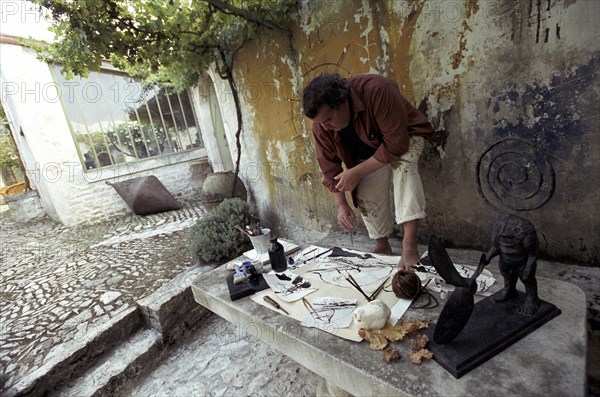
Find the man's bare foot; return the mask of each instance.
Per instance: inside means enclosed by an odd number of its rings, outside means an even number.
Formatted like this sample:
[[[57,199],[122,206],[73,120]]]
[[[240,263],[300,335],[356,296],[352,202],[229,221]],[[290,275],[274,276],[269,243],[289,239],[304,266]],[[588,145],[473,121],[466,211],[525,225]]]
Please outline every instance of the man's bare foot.
[[[387,238],[384,238],[380,239],[376,239],[374,248],[370,251],[373,253],[379,254],[390,255],[392,254],[392,249]]]

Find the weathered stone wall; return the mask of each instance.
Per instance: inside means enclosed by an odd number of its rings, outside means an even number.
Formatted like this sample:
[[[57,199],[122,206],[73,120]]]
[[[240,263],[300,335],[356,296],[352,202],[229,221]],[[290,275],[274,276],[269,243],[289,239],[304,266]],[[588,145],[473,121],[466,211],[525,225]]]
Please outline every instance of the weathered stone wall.
[[[310,122],[301,116],[301,89],[311,78],[323,72],[336,71],[346,76],[368,73],[384,74],[398,81],[406,97],[426,113],[439,131],[422,156],[421,169],[428,201],[428,217],[421,227],[422,243],[433,233],[444,238],[452,246],[486,248],[492,226],[499,212],[512,212],[531,220],[537,228],[543,256],[594,264],[600,263],[598,222],[599,190],[595,181],[599,175],[598,71],[600,37],[598,25],[600,2],[581,0],[562,1],[462,0],[428,0],[420,1],[303,1],[295,18],[292,39],[275,33],[245,45],[236,57],[235,77],[243,94],[244,129],[241,174],[258,205],[262,216],[284,235],[299,229],[315,229],[315,235],[337,225],[335,209],[324,186],[314,156]]]

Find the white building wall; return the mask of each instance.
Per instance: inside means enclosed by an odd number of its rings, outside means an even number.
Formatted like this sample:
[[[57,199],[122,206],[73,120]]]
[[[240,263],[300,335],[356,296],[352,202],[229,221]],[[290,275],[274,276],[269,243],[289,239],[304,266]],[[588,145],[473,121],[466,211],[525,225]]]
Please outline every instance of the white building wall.
[[[264,158],[265,150],[256,144],[256,131],[253,130],[255,109],[249,101],[245,86],[246,82],[240,80],[236,80],[242,115],[242,121],[243,125],[240,137],[241,154],[238,174],[249,194],[250,199],[256,204],[260,218],[265,218],[265,209],[269,206],[270,200],[269,191],[265,183],[263,163],[270,161]],[[199,94],[195,96],[194,104],[200,113],[199,118],[206,122],[210,122],[210,111],[206,92],[208,84],[214,84],[217,101],[221,111],[223,126],[228,145],[229,152],[233,161],[234,171],[238,153],[236,142],[236,133],[238,128],[237,111],[229,83],[212,70],[206,72],[211,78],[201,78],[198,85]],[[221,171],[223,162],[219,153],[219,144],[215,136],[215,128],[202,125],[204,142],[208,151],[208,155],[214,171]]]
[[[189,161],[206,156],[206,149],[201,149],[141,160],[134,163],[121,164],[100,169],[83,170],[60,100],[62,94],[59,88],[53,81],[48,65],[36,59],[34,51],[16,44],[0,43],[0,78],[2,101],[13,128],[29,179],[41,197],[43,206],[50,216],[67,225],[102,219],[130,211],[118,194],[106,181],[115,182],[141,176],[154,175],[179,199],[188,200],[193,199],[195,194],[190,185]]]

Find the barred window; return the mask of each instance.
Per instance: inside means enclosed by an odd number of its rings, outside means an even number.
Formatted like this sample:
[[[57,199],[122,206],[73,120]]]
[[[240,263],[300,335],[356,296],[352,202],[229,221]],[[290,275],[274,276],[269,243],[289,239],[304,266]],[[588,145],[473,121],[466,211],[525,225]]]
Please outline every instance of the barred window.
[[[98,168],[204,147],[187,90],[179,93],[170,92],[158,85],[146,85],[125,75],[109,71],[91,72],[88,78],[76,78],[67,80],[62,76],[58,65],[50,65],[51,71],[59,90],[61,102],[68,120],[84,169]]]

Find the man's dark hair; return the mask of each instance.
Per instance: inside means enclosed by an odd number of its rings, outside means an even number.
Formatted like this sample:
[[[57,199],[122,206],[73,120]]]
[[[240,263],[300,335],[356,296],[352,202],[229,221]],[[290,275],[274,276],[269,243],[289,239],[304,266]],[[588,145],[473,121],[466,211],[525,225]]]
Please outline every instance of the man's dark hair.
[[[348,82],[337,73],[324,73],[310,81],[303,91],[303,112],[307,117],[312,119],[317,116],[319,110],[323,105],[327,105],[333,109],[343,104],[348,98],[350,94],[350,88]]]

